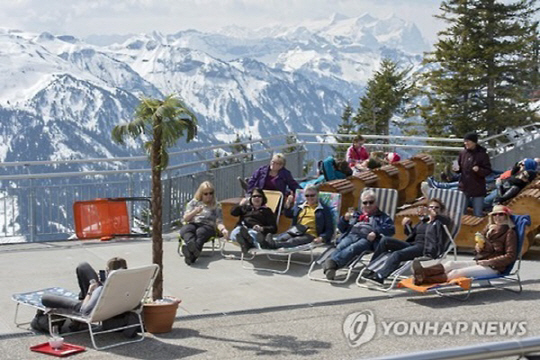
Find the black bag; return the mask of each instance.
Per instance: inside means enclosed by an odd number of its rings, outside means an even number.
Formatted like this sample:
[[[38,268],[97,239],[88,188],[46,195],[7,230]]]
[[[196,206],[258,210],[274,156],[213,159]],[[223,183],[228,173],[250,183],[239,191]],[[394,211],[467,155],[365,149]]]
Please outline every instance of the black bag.
[[[42,310],[38,310],[35,316],[32,320],[30,324],[31,328],[35,330],[46,334],[50,333],[48,317]],[[52,314],[51,319],[53,323],[52,326],[57,326],[60,333],[62,332],[61,329],[66,319]]]
[[[308,228],[307,226],[301,224],[297,224],[288,229],[287,232],[288,234],[294,237],[300,236],[305,234],[307,232]]]

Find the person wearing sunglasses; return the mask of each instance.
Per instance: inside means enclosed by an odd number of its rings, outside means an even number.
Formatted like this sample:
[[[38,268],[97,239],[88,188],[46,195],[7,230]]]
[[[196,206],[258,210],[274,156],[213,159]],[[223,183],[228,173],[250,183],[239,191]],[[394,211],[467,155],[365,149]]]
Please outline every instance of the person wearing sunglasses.
[[[332,218],[332,213],[329,207],[319,200],[319,192],[317,187],[313,185],[307,185],[304,192],[305,202],[293,206],[294,199],[291,194],[285,202],[284,215],[292,219],[292,228],[281,234],[274,236],[270,234],[261,242],[261,247],[268,249],[289,248],[311,243],[329,243],[333,236],[334,230]]]
[[[424,268],[419,261],[414,260],[412,265],[414,277],[414,282],[416,285],[437,283],[441,283],[461,277],[480,277],[493,276],[502,272],[516,259],[517,253],[517,235],[514,229],[515,226],[510,217],[511,211],[508,207],[501,205],[495,205],[493,210],[489,215],[488,225],[479,233],[475,249],[475,256],[474,260],[466,261],[447,261],[443,263]]]
[[[300,188],[300,186],[293,177],[290,171],[286,167],[286,159],[284,155],[280,153],[276,153],[272,158],[269,165],[264,165],[255,171],[247,182],[247,184],[243,183],[241,178],[239,178],[243,188],[244,186],[249,194],[251,192],[256,188],[268,190],[276,190],[282,192],[285,199],[288,192],[294,193],[296,189]]]
[[[244,254],[252,247],[260,247],[261,242],[266,234],[272,234],[277,231],[276,218],[272,210],[266,206],[267,200],[266,196],[261,188],[254,188],[249,198],[245,198],[237,205],[231,209],[231,215],[239,217],[239,221],[231,233],[231,240],[235,241],[239,243]]]
[[[336,272],[338,269],[343,267],[353,259],[368,251],[374,251],[378,243],[382,236],[392,236],[395,232],[395,227],[391,218],[377,207],[376,200],[376,196],[373,190],[368,189],[362,192],[361,197],[361,212],[355,211],[352,215],[348,213],[340,217],[338,224],[339,229],[343,235],[338,239],[336,250],[332,254],[330,258],[325,261],[324,268],[324,272],[328,280],[334,280]]]
[[[199,256],[203,246],[211,237],[216,236],[216,228],[226,239],[228,236],[228,232],[223,224],[221,205],[216,200],[214,186],[208,181],[204,181],[198,188],[192,200],[187,203],[183,218],[184,225],[180,228],[180,234],[184,242],[181,250],[184,256],[184,260],[187,265],[191,265]]]
[[[443,252],[448,239],[446,232],[443,225],[449,226],[451,223],[451,219],[444,215],[445,210],[445,206],[438,198],[433,198],[429,200],[427,207],[420,207],[419,214],[420,221],[415,226],[411,228],[412,222],[410,218],[405,217],[402,222],[407,238],[405,242],[391,237],[383,237],[374,252],[370,265],[377,261],[382,254],[389,254],[384,263],[378,270],[374,271],[367,269],[362,273],[362,278],[367,281],[377,285],[383,285],[386,278],[399,268],[400,264],[405,261],[412,260],[419,257],[424,257],[434,259],[440,256]]]

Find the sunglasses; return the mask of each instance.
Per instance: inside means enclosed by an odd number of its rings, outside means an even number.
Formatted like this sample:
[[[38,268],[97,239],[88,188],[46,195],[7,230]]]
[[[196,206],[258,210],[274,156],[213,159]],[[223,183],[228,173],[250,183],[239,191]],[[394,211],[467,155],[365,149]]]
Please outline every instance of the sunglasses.
[[[438,206],[428,206],[429,209],[440,209],[440,207]]]
[[[373,200],[370,200],[366,201],[362,201],[362,204],[365,205],[371,205],[375,203],[375,201]]]
[[[506,216],[506,214],[504,213],[497,213],[493,214],[493,216]]]
[[[203,193],[203,195],[212,195],[215,193],[213,192],[205,192],[207,193]]]
[[[261,198],[264,196],[260,195],[253,195],[250,197],[255,198]]]
[[[312,197],[316,197],[316,194],[305,194],[305,197],[308,198]]]

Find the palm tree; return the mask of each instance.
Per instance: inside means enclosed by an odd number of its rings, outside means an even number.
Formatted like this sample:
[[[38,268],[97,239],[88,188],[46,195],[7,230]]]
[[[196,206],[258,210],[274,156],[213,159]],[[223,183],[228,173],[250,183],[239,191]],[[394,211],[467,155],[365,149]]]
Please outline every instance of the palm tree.
[[[152,179],[151,208],[152,206],[152,261],[159,266],[159,272],[154,283],[152,294],[154,300],[163,298],[163,250],[162,227],[162,195],[161,172],[168,166],[168,156],[167,149],[175,144],[186,132],[186,142],[191,141],[197,134],[197,120],[195,116],[182,101],[170,94],[163,100],[147,98],[142,97],[136,109],[134,118],[131,122],[115,126],[112,132],[112,137],[115,142],[123,145],[125,137],[137,138],[144,134],[148,140],[144,143],[144,147],[150,158]]]

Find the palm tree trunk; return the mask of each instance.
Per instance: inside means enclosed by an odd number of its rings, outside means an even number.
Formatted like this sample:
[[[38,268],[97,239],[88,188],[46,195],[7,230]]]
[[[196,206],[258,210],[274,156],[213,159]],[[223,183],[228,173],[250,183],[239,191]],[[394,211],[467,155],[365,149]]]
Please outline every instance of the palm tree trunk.
[[[153,286],[152,296],[154,300],[163,298],[163,250],[162,227],[162,195],[161,172],[161,149],[162,145],[161,122],[161,117],[155,117],[156,123],[154,127],[154,140],[152,144],[152,192],[151,196],[152,204],[152,262],[160,267]]]

